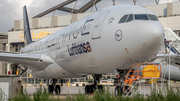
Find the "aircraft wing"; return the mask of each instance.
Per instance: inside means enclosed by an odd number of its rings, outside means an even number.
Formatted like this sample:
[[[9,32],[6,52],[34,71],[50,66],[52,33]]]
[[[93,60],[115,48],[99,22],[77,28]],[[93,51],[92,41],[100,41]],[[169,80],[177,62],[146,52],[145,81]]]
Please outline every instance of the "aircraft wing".
[[[10,53],[19,54],[19,52],[14,52],[8,51],[0,50],[0,53]]]
[[[0,61],[2,61],[14,64],[20,64],[29,68],[33,70],[37,70],[37,71],[45,69],[48,65],[53,63],[53,60],[47,55],[49,54],[42,54],[44,55],[38,54],[18,54],[14,53],[16,54],[12,53],[0,53]]]
[[[171,59],[170,64],[172,65],[180,68],[180,56],[176,54],[170,54],[170,61]],[[157,59],[158,58],[162,58],[162,61],[161,62],[165,61],[168,65],[169,61],[169,54],[158,54],[152,59],[150,60],[153,61]],[[164,59],[165,59],[165,60],[164,61]]]
[[[165,56],[165,58],[169,57],[169,54],[158,54],[153,58],[164,58]],[[179,56],[175,54],[170,54],[170,57],[180,57],[180,56]]]

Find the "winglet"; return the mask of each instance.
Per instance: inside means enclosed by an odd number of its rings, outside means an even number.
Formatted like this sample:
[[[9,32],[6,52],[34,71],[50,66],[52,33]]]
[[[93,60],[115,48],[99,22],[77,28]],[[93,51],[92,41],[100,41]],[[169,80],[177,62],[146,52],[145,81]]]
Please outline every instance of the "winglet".
[[[24,39],[25,45],[27,45],[31,43],[32,43],[31,33],[30,30],[28,17],[26,7],[25,5],[23,8],[23,15],[24,29]]]

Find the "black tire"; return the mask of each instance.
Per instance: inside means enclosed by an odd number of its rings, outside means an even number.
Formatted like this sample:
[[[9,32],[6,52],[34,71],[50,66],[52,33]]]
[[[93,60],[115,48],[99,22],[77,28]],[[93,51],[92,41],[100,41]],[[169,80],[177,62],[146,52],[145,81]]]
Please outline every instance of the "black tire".
[[[76,84],[77,88],[79,85],[77,82]]]
[[[98,85],[98,87],[99,91],[103,91],[103,85]]]
[[[61,89],[60,85],[56,85],[55,87],[55,91],[56,95],[60,95]]]
[[[23,86],[21,84],[20,91],[23,92]]]
[[[120,97],[123,93],[123,88],[119,86],[116,86],[115,89],[114,94],[115,96],[119,96],[120,94]]]
[[[90,89],[89,87],[90,91],[89,93],[91,94],[94,93],[95,87],[94,85],[90,85]]]
[[[86,95],[90,93],[89,92],[90,87],[91,86],[87,85],[85,87],[85,93]]]
[[[48,93],[49,92],[51,94],[53,94],[54,89],[53,85],[49,85]]]
[[[85,85],[83,82],[82,86],[84,87]]]

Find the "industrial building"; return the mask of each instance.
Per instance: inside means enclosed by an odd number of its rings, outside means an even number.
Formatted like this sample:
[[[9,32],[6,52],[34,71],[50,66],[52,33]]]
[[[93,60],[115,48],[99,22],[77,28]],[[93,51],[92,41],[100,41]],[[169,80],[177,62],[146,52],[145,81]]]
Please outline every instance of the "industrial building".
[[[30,19],[29,20],[31,31],[33,41],[35,41],[52,33],[84,17],[93,13],[94,12],[84,12],[88,9],[100,1],[101,0],[96,0],[96,2],[93,1],[95,0],[92,0],[86,4],[81,8],[78,10],[71,8],[63,7],[66,5],[75,1],[77,0],[69,0],[67,1],[62,3],[43,12],[37,15]],[[155,14],[164,27],[168,27],[170,28],[179,35],[180,35],[180,2],[176,2],[174,3],[170,3],[154,5],[146,6],[144,7],[155,13]],[[22,47],[24,47],[24,41],[23,24],[23,20],[14,20],[14,28],[8,31],[8,51],[19,52]],[[40,79],[36,78],[32,78],[28,71],[27,73],[25,73],[21,76],[21,80],[22,80],[28,84],[37,84],[42,81],[45,83],[45,79],[44,81]],[[54,16],[46,17],[42,17],[45,15],[49,13],[54,11],[55,10],[59,10],[71,13],[68,15]],[[112,74],[107,74],[102,76],[105,79],[111,79],[116,78],[116,76]],[[9,64],[7,70],[3,69],[3,73],[8,73],[8,71],[13,72],[10,70],[12,70],[10,65]],[[68,79],[64,80],[64,84],[65,83],[70,80],[70,82],[77,81],[77,79]],[[81,80],[86,81],[91,78],[90,75],[89,77],[83,78]]]
[[[2,51],[6,51],[6,50],[8,47],[8,34],[6,33],[0,32],[0,50]],[[2,75],[7,74],[7,63],[0,62],[0,75]]]

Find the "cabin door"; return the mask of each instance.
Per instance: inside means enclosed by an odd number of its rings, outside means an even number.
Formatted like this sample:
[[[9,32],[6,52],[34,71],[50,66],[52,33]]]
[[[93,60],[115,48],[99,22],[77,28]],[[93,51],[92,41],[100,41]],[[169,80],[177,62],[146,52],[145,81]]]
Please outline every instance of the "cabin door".
[[[92,39],[99,39],[101,37],[100,32],[101,34],[101,29],[103,22],[105,18],[109,12],[110,11],[105,11],[107,12],[102,12],[97,19],[93,27],[94,27],[93,30]]]

